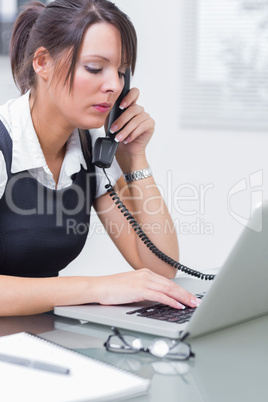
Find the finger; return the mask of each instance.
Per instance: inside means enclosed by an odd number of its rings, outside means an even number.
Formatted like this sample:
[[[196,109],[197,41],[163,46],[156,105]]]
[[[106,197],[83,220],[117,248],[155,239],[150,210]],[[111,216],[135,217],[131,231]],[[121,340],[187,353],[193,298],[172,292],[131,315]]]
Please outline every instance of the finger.
[[[170,280],[162,277],[160,275],[160,279],[155,277],[155,281],[152,281],[149,286],[153,290],[161,293],[170,298],[171,298],[176,301],[193,308],[197,307],[201,302],[201,299],[199,299],[194,295],[178,285]]]
[[[130,105],[134,105],[137,101],[139,97],[140,93],[139,89],[137,88],[131,88],[127,95],[124,97],[120,104],[120,108],[123,109],[125,109],[129,107]]]
[[[127,138],[135,139],[138,135],[140,135],[144,132],[149,131],[153,133],[153,126],[150,122],[150,117],[145,115],[138,115],[140,116],[136,116],[130,121],[127,124],[121,131],[117,136],[117,139],[122,142]]]
[[[150,118],[148,118],[139,124],[137,128],[132,131],[124,140],[124,143],[127,144],[133,141],[139,137],[140,136],[146,133],[147,134],[150,136],[153,134],[154,130],[154,122],[152,122]]]
[[[178,285],[174,282],[160,275],[156,274],[149,270],[143,269],[141,273],[143,280],[147,282],[147,288],[183,304],[194,308],[198,306],[202,301],[191,293],[186,290]]]
[[[119,118],[115,120],[110,129],[110,131],[112,134],[117,131],[120,130],[130,121],[136,116],[141,115],[143,112],[144,114],[144,108],[141,106],[137,105],[133,105],[126,109]]]
[[[194,295],[178,285],[173,282],[171,282],[175,285],[174,288],[172,288],[170,293],[169,294],[170,297],[174,298],[179,301],[185,305],[186,305],[193,308],[198,307],[198,306],[201,302],[201,299],[200,299]]]
[[[145,300],[151,301],[157,303],[163,304],[179,310],[185,309],[185,306],[176,300],[162,293],[159,293],[155,291],[149,290],[147,290],[144,295],[145,296]]]

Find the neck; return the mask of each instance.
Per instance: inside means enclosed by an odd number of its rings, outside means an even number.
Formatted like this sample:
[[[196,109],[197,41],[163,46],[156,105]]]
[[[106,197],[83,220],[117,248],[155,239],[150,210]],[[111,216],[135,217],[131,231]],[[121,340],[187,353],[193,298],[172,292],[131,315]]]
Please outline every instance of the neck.
[[[35,130],[47,163],[55,160],[64,156],[67,141],[71,134],[74,128],[69,126],[61,119],[54,106],[49,104],[47,99],[42,100],[42,95],[38,94],[38,97],[34,96],[30,96],[30,106],[32,119]]]
[[[61,119],[59,114],[53,105],[48,103],[47,99],[42,99],[42,96],[38,94],[38,97],[31,96],[30,103],[31,114],[34,127],[42,149],[48,167],[53,175],[54,180],[57,185],[59,179],[60,173],[66,150],[67,141],[71,134],[74,128],[69,126]]]

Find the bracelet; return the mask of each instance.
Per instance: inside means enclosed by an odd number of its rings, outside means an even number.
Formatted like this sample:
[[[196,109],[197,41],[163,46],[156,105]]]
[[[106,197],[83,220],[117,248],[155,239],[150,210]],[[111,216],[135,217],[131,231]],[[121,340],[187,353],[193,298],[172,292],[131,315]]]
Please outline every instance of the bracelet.
[[[139,180],[152,176],[152,171],[150,166],[146,167],[146,168],[128,173],[122,175],[127,183],[131,183],[131,182]]]

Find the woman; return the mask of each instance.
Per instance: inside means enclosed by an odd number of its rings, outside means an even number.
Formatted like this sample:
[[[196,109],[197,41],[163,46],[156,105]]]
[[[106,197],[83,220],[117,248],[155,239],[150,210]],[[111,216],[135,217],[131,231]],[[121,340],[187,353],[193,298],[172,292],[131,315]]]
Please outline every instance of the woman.
[[[49,311],[56,306],[97,302],[103,304],[116,304],[148,300],[164,303],[178,309],[187,305],[195,307],[200,303],[197,298],[168,279],[175,276],[175,269],[157,258],[144,245],[106,192],[104,186],[107,182],[103,172],[91,163],[91,139],[94,144],[97,129],[104,126],[113,105],[123,89],[125,72],[129,66],[134,72],[136,59],[136,34],[132,23],[115,5],[106,0],[56,0],[45,6],[38,2],[29,3],[16,21],[11,41],[11,60],[14,79],[21,91],[21,97],[8,102],[0,108],[0,272],[0,315],[27,315]],[[139,90],[133,87],[122,101],[121,107],[124,111],[111,127],[111,133],[123,128],[115,137],[119,143],[116,158],[107,174],[127,206],[155,244],[174,259],[178,259],[177,239],[172,227],[171,219],[148,168],[145,150],[154,130],[154,122],[138,103]],[[63,268],[79,254],[86,240],[87,230],[80,234],[74,229],[80,225],[89,225],[90,206],[93,205],[100,219],[117,247],[134,270],[130,272],[99,277],[58,277],[58,271]],[[126,183],[122,175],[147,169],[147,177]],[[154,223],[161,229],[155,233],[149,229]],[[120,228],[120,233],[110,228]]]

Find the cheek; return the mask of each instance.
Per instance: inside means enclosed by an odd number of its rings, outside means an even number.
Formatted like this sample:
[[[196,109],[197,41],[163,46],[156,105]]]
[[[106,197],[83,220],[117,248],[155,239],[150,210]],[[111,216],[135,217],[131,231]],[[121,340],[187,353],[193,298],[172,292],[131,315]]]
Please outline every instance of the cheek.
[[[88,88],[88,83],[84,78],[83,76],[79,75],[75,77],[73,84],[73,93],[78,94],[87,90]]]
[[[79,69],[76,73],[74,77],[73,87],[73,91],[72,91],[75,97],[79,96],[81,94],[87,95],[87,97],[94,94],[96,92],[97,88],[96,89],[97,85],[97,80],[90,76],[90,74],[85,71]]]
[[[61,108],[63,108],[68,117],[74,116],[77,112],[82,111],[86,108],[91,101],[91,97],[92,91],[89,82],[82,77],[76,74],[73,84],[71,92],[69,90],[69,84],[68,82],[59,94],[58,100]]]

